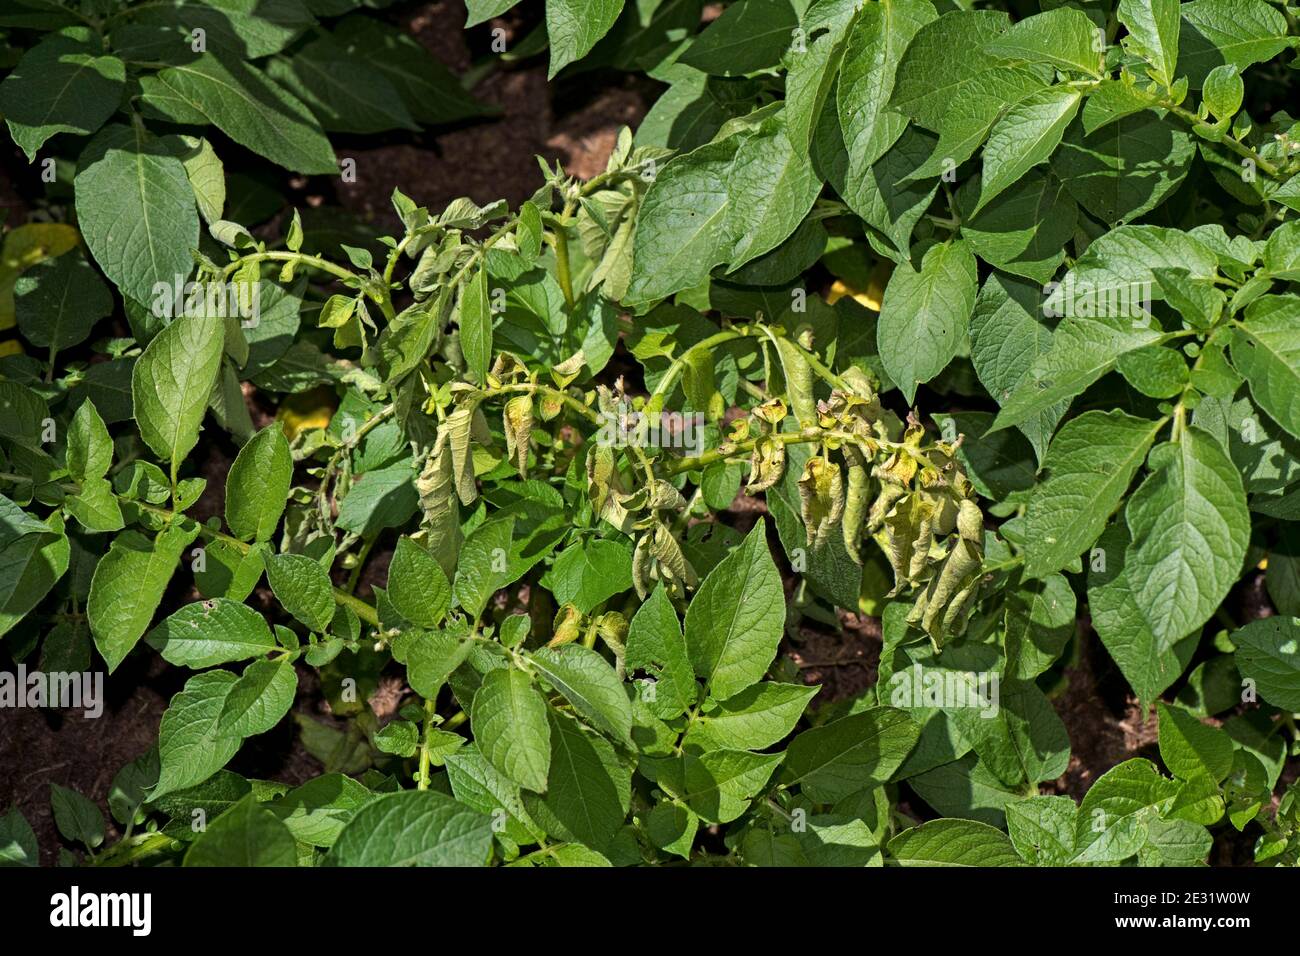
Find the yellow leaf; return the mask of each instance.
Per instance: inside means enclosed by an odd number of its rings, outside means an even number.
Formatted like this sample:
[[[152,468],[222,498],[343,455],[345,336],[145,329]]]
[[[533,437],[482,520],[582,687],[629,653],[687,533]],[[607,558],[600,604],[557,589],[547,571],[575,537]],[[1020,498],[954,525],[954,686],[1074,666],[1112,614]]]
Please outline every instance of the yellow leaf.
[[[337,402],[336,397],[332,389],[327,386],[322,386],[304,393],[285,396],[277,412],[277,417],[281,423],[287,438],[291,441],[301,434],[312,429],[325,428],[332,418]]]
[[[826,297],[827,304],[832,305],[841,298],[850,297],[865,307],[874,311],[880,311],[884,288],[892,270],[893,263],[883,260],[876,264],[871,273],[865,290],[855,288],[838,279],[834,282]]]
[[[14,228],[6,234],[0,263],[5,267],[21,270],[47,258],[57,257],[76,247],[79,242],[79,234],[73,226],[56,223],[28,223]]]
[[[45,259],[59,256],[76,247],[79,242],[79,235],[76,229],[65,224],[53,223],[28,223],[10,230],[5,236],[3,246],[0,250],[0,330],[11,328],[16,324],[13,290],[16,278],[27,268]]]

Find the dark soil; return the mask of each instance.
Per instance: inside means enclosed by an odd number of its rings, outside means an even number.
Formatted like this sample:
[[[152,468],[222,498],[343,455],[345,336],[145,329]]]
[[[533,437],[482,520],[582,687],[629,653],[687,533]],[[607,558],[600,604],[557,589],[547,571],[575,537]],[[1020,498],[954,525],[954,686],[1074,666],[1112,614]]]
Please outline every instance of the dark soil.
[[[603,171],[621,126],[636,126],[655,97],[653,84],[616,72],[547,83],[544,58],[502,67],[474,86],[476,97],[501,109],[498,117],[409,142],[348,151],[357,160],[357,182],[338,184],[338,202],[364,219],[392,228],[396,225],[389,197],[397,186],[420,204],[436,209],[463,195],[483,204],[503,197],[514,207],[530,197],[541,183],[537,157],[561,162],[568,173],[585,179]],[[475,59],[471,45],[489,36],[492,28],[505,29],[508,48],[525,34],[525,23],[513,14],[464,32],[465,9],[461,0],[444,0],[423,7],[406,19],[408,27],[425,47],[452,70],[463,74]]]
[[[50,808],[50,783],[56,783],[87,795],[101,807],[110,823],[109,843],[120,833],[107,812],[106,796],[115,773],[123,766],[146,752],[156,740],[158,724],[170,698],[184,681],[179,672],[156,656],[136,655],[128,659],[114,676],[105,681],[105,712],[97,719],[86,719],[81,712],[5,708],[0,714],[0,807],[17,806],[35,830],[44,866],[55,864],[60,844]]]
[[[1127,691],[1127,687],[1097,636],[1085,622],[1080,623],[1078,662],[1065,670],[1067,686],[1052,702],[1067,729],[1071,745],[1071,757],[1065,774],[1051,785],[1040,787],[1043,791],[1069,795],[1080,801],[1096,778],[1120,762],[1136,756],[1154,757],[1158,730],[1153,711],[1144,715],[1136,698]]]
[[[823,687],[815,700],[819,705],[860,695],[876,682],[882,644],[880,619],[839,610],[838,615],[842,631],[838,634],[823,628],[801,627],[798,643],[787,651],[799,669],[804,683]]]

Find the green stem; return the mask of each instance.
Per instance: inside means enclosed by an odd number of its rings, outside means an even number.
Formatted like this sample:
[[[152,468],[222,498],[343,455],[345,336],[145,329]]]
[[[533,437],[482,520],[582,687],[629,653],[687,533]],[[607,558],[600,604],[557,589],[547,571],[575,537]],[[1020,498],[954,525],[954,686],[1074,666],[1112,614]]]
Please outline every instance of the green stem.
[[[557,279],[568,307],[572,309],[575,304],[575,300],[570,269],[570,262],[568,246],[568,238],[563,225],[557,223],[552,231],[554,248],[556,257]],[[568,211],[566,206],[565,218],[567,219]]]
[[[1171,441],[1176,443],[1181,441],[1186,429],[1186,407],[1181,400],[1174,408],[1172,415]]]
[[[739,325],[722,331],[705,339],[686,350],[670,363],[659,383],[651,394],[648,405],[653,405],[656,399],[662,401],[671,391],[685,367],[686,361],[695,351],[707,351],[721,344],[747,337],[758,338],[764,333],[755,326]]]
[[[356,557],[356,562],[349,575],[346,588],[347,592],[354,593],[365,564],[378,538],[375,534],[364,539],[361,548]]]
[[[397,263],[407,248],[410,242],[417,238],[417,233],[407,232],[397,245],[390,251],[383,274],[383,300],[380,304],[387,320],[391,323],[396,317],[396,313],[392,298],[393,277]]]
[[[1006,570],[1017,567],[1023,564],[1025,559],[1023,554],[1012,557],[1005,561],[999,562],[995,564],[982,566],[981,573],[983,575],[995,573],[999,571]]]
[[[542,395],[557,400],[594,424],[600,425],[603,421],[599,413],[568,393],[552,387],[535,383],[514,383],[484,389],[483,394],[488,397],[492,397],[509,394],[527,394]]]
[[[703,486],[701,485],[696,487],[686,506],[672,524],[671,531],[675,534],[680,534],[688,526],[693,510],[698,502],[703,501]]]
[[[815,373],[834,388],[849,391],[849,388],[842,378],[827,366],[812,352],[793,339],[788,339],[794,347],[798,350]]]
[[[684,473],[703,469],[717,462],[732,459],[742,459],[751,454],[756,445],[761,441],[769,437],[784,445],[818,442],[823,440],[832,433],[811,430],[806,432],[795,432],[777,433],[770,436],[762,436],[730,445],[721,445],[693,457],[679,459],[667,465],[667,472],[670,477]]]
[[[1263,158],[1258,152],[1227,136],[1218,141],[1212,140],[1196,130],[1202,122],[1196,114],[1177,105],[1168,100],[1158,100],[1154,105],[1167,110],[1192,127],[1193,133],[1210,142],[1217,142],[1243,158],[1251,160],[1259,170],[1276,179],[1280,171],[1273,163]]]
[[[485,255],[488,250],[502,237],[515,229],[518,220],[511,219],[484,240],[464,265],[449,281],[448,288],[454,288]],[[392,313],[391,287],[397,263],[410,242],[418,237],[419,233],[408,233],[390,253],[383,274],[384,295],[388,303],[386,314],[390,321],[395,317]]]
[[[1270,737],[1274,733],[1285,728],[1290,734],[1293,741],[1300,738],[1300,733],[1297,729],[1294,715],[1286,713],[1282,713],[1279,720],[1270,733]]]
[[[376,609],[371,605],[342,589],[336,587],[332,589],[335,602],[341,606],[349,608],[354,611],[361,620],[374,627],[378,627],[380,623]]]
[[[671,391],[686,366],[688,359],[697,351],[707,351],[721,344],[744,338],[775,340],[776,335],[769,327],[756,325],[736,325],[707,338],[689,348],[672,361],[650,397],[648,405],[653,405],[656,399],[662,401]],[[847,389],[846,383],[814,354],[792,338],[784,336],[807,361],[812,371],[834,388]]]
[[[386,287],[391,287],[393,277],[397,263],[410,242],[416,237],[414,233],[407,233],[394,249],[390,253],[388,257],[383,275],[384,281]]]
[[[369,433],[381,424],[391,418],[395,412],[395,406],[391,404],[386,406],[357,428],[353,435],[342,443],[333,453],[326,465],[317,494],[318,510],[323,520],[332,526],[331,513],[328,504],[330,488],[339,467],[347,455],[351,453]]]
[[[363,279],[352,271],[320,257],[289,251],[265,251],[242,256],[225,266],[220,277],[224,280],[246,262],[269,261],[293,261],[329,273],[340,279],[360,285]]]
[[[784,432],[755,438],[729,445],[724,444],[694,457],[678,459],[667,466],[667,472],[670,477],[701,469],[720,461],[732,459],[745,459],[760,441],[771,438],[785,445],[805,443],[817,443],[832,440],[848,444],[857,444],[868,440],[859,435],[832,429],[822,429],[814,427],[795,432]],[[904,450],[923,466],[938,469],[926,456],[923,449],[909,447],[902,443],[893,442],[873,437],[869,440],[885,450]]]
[[[341,450],[349,451],[357,447],[363,438],[381,424],[391,418],[395,412],[395,405],[389,404],[381,409],[373,416],[358,427],[352,437],[344,443]]]
[[[453,287],[459,284],[469,273],[474,266],[485,257],[487,251],[500,239],[514,230],[516,226],[516,220],[512,219],[485,239],[481,245],[476,249],[469,259],[448,283],[448,287]]]
[[[954,234],[961,229],[961,216],[957,204],[955,200],[954,193],[947,179],[941,176],[940,181],[941,186],[945,195],[945,202],[951,218],[951,224],[949,227]]]
[[[558,400],[597,426],[602,426],[605,422],[601,414],[566,392],[545,385],[534,383],[514,383],[484,389],[483,393],[487,398],[511,393],[540,394]],[[652,465],[644,450],[632,443],[627,449],[641,469],[648,483],[653,483],[655,477]]]
[[[129,865],[143,859],[165,852],[172,852],[182,848],[183,844],[169,836],[159,832],[153,832],[123,839],[94,859],[92,865],[98,867],[113,867]]]
[[[674,748],[676,755],[680,756],[683,752],[683,749],[687,734],[697,719],[699,715],[701,704],[696,704],[690,710],[688,714],[686,723]]]
[[[783,808],[771,797],[767,797],[765,800],[766,805],[773,811],[779,815],[787,824],[793,821],[792,815]]]
[[[535,850],[524,855],[515,860],[512,865],[521,865],[529,861],[536,859],[541,859],[555,855],[556,847],[565,844],[552,845],[544,843]]]
[[[431,733],[436,715],[436,699],[430,698],[425,700],[423,726],[419,756],[419,774],[417,784],[418,790],[427,790],[429,786],[431,760],[429,746],[430,733]]]

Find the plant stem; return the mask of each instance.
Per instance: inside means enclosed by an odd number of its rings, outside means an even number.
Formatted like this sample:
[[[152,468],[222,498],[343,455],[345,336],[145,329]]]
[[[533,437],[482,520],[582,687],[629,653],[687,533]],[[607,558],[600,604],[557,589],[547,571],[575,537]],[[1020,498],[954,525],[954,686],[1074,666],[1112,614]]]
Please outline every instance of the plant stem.
[[[317,494],[318,506],[322,519],[332,526],[332,515],[328,506],[329,490],[338,468],[346,455],[350,454],[371,431],[392,417],[395,412],[395,405],[389,404],[359,426],[350,438],[346,440],[334,451],[326,465]]]
[[[829,432],[795,432],[777,433],[770,436],[762,436],[730,445],[721,445],[693,457],[679,459],[667,465],[667,472],[670,477],[691,471],[699,470],[717,462],[735,458],[743,458],[751,453],[759,442],[769,437],[785,445],[823,441]]]
[[[765,800],[766,805],[783,819],[787,824],[792,822],[793,816],[783,808],[771,797],[767,797]]]
[[[1282,713],[1269,736],[1285,728],[1290,734],[1293,741],[1300,738],[1300,733],[1297,729],[1294,715],[1286,713]]]
[[[698,717],[702,704],[698,703],[692,706],[687,716],[687,721],[675,746],[675,754],[679,756],[682,754],[687,735]]]
[[[833,387],[848,391],[848,387],[841,377],[835,373],[827,366],[812,352],[793,339],[788,339],[801,354],[815,373]]]
[[[557,274],[557,279],[568,307],[572,309],[576,303],[572,284],[568,246],[568,238],[563,225],[557,223],[553,230],[553,244],[556,256]],[[568,207],[566,207],[565,219],[568,215]]]
[[[251,261],[293,261],[331,274],[342,280],[360,285],[362,281],[360,276],[348,269],[320,257],[289,251],[265,251],[242,256],[224,267],[221,275],[222,281],[244,264]]]
[[[756,338],[763,334],[756,326],[738,325],[722,331],[703,340],[685,351],[670,363],[659,383],[651,394],[648,404],[652,404],[657,397],[661,401],[670,393],[677,379],[685,368],[686,360],[696,351],[706,351],[719,345],[742,338],[751,337]]]
[[[408,232],[391,252],[388,257],[383,275],[384,282],[386,287],[391,287],[393,276],[398,261],[412,239],[416,238],[415,234]]]
[[[729,445],[724,444],[694,457],[679,459],[667,465],[667,473],[670,477],[704,468],[716,462],[735,458],[742,459],[751,453],[756,445],[768,437],[786,445],[819,442],[831,440],[849,444],[856,444],[868,440],[856,434],[830,429],[809,428],[795,432],[784,432],[755,438]],[[903,444],[872,437],[870,440],[883,449],[896,450],[904,449],[923,466],[938,469],[924,454],[924,449],[909,448]]]
[[[448,282],[448,287],[453,287],[466,277],[471,269],[481,260],[485,257],[487,251],[501,238],[514,230],[517,220],[511,219],[484,240],[462,267]]]
[[[708,351],[718,345],[744,338],[774,341],[778,337],[770,328],[754,324],[733,326],[695,344],[672,361],[650,397],[651,404],[657,398],[661,401],[669,394],[685,367],[689,357],[698,351]],[[834,388],[847,389],[843,379],[826,366],[816,355],[792,338],[784,336],[801,354],[815,373]]]
[[[488,397],[510,394],[527,394],[542,395],[559,401],[592,423],[598,425],[604,423],[600,414],[567,392],[538,383],[514,383],[484,389],[483,394]]]
[[[1167,100],[1159,100],[1154,104],[1178,117],[1192,127],[1193,133],[1210,142],[1218,142],[1243,158],[1251,160],[1259,170],[1274,178],[1278,178],[1280,171],[1272,162],[1263,158],[1258,152],[1227,136],[1217,141],[1209,139],[1195,129],[1202,122],[1197,115]]]
[[[1181,401],[1175,406],[1172,415],[1171,442],[1180,442],[1186,430],[1186,407]]]
[[[374,627],[378,627],[380,623],[376,609],[371,605],[342,589],[336,587],[332,589],[335,602],[341,606],[349,608],[354,611],[361,620]]]
[[[145,858],[161,853],[181,849],[183,845],[171,837],[159,832],[153,832],[125,838],[92,860],[91,865],[98,867],[113,867],[129,865]]]
[[[419,766],[417,786],[418,790],[427,790],[429,786],[429,777],[431,761],[429,750],[429,738],[436,715],[436,702],[434,698],[425,699],[423,727],[419,756]]]
[[[686,528],[688,524],[693,510],[697,503],[703,500],[703,485],[696,487],[686,506],[674,521],[672,525],[671,530],[674,534],[678,534]]]
[[[377,536],[372,535],[364,539],[360,550],[357,555],[356,562],[349,575],[346,588],[349,593],[355,592],[358,582],[366,561],[377,540]]]
[[[583,403],[573,396],[561,390],[537,383],[515,383],[484,389],[483,394],[488,397],[512,393],[541,394],[558,400],[597,426],[605,425],[605,420],[600,413]],[[652,465],[642,449],[633,443],[626,447],[641,469],[648,483],[652,483],[655,478]]]

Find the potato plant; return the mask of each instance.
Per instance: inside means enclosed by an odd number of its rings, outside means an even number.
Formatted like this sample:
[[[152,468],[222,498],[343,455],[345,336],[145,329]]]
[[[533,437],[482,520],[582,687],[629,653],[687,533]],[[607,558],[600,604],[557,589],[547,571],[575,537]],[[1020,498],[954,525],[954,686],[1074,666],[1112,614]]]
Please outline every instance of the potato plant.
[[[181,65],[134,63],[124,122],[103,127],[27,91],[43,48],[92,43],[113,4],[20,0],[37,14],[0,23],[49,32],[0,85],[0,109],[30,159],[49,136],[86,136],[65,221],[18,224],[4,238],[20,351],[0,361],[0,648],[43,673],[126,672],[128,661],[156,657],[185,674],[149,751],[118,771],[107,794],[51,790],[66,861],[102,865],[447,865],[1164,866],[1300,862],[1300,798],[1295,783],[1300,669],[1300,131],[1282,107],[1293,95],[1294,12],[1263,0],[1120,0],[974,10],[932,0],[739,0],[706,25],[692,6],[548,0],[549,72],[635,67],[667,87],[636,130],[621,131],[604,171],[585,181],[546,161],[531,199],[430,208],[395,190],[396,232],[359,245],[320,241],[296,211],[276,230],[227,220],[221,165],[203,175],[146,137],[201,142],[203,123],[283,141],[264,118],[185,113],[181,90],[228,54]],[[1096,768],[1079,800],[1063,786],[1073,747],[1058,707],[1088,645],[1112,664],[1156,739],[1144,754]],[[785,654],[810,631],[837,634],[853,614],[879,620],[879,661],[867,690],[831,700]],[[241,750],[286,724],[324,772],[295,786],[234,771]],[[120,35],[53,57],[78,82],[101,83]],[[0,816],[0,859],[32,863],[38,850],[26,820]],[[276,47],[263,79],[290,96],[294,64],[329,36],[322,30],[286,61]],[[200,466],[221,446],[238,450],[215,477]],[[309,691],[325,700],[328,722],[294,704]],[[374,702],[395,679],[401,698],[387,712]],[[1249,612],[1240,595],[1263,584],[1265,604]],[[470,3],[471,23],[510,5]],[[107,841],[101,798],[118,824]]]

